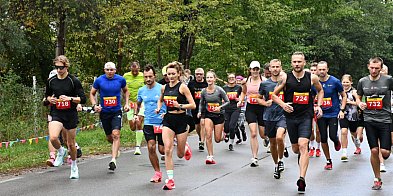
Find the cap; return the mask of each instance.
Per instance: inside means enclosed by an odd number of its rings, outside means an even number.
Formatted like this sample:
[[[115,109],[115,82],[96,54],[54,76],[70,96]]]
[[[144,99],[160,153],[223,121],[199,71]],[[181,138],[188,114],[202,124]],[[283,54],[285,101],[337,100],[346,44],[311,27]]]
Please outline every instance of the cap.
[[[167,73],[167,65],[163,67],[162,70],[162,75],[166,75]]]
[[[236,75],[236,80],[243,80],[245,78],[243,76],[239,75],[237,77]]]
[[[116,69],[115,63],[111,62],[108,62],[104,65],[104,69]]]
[[[260,68],[260,63],[257,61],[253,61],[250,63],[250,67],[251,69],[256,68]]]
[[[57,75],[57,69],[52,70],[49,74],[48,79],[56,75]]]

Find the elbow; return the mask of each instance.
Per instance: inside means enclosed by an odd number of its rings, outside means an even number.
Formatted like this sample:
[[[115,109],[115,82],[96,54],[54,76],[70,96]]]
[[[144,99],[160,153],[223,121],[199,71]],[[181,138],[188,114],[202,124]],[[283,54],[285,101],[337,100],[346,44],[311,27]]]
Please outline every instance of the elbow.
[[[195,109],[196,108],[196,104],[194,102],[192,105],[191,103],[191,108],[189,109]]]
[[[81,96],[83,97],[80,97],[80,104],[85,104],[87,102],[87,98],[85,96]]]

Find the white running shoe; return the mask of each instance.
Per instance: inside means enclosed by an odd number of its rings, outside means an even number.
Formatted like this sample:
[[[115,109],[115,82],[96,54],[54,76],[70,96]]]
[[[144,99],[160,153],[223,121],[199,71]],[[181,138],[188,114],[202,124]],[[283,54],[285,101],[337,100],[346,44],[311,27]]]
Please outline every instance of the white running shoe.
[[[256,158],[252,158],[251,161],[251,165],[249,166],[254,167],[255,167],[259,166],[258,161],[258,159]]]
[[[79,175],[78,168],[75,164],[75,166],[71,166],[71,170],[70,179],[79,179]]]
[[[64,161],[64,157],[67,155],[68,151],[68,150],[64,148],[63,152],[62,154],[58,152],[57,155],[57,156],[54,163],[52,164],[56,167],[58,167],[62,165]]]
[[[386,168],[384,164],[382,162],[380,165],[380,172],[386,172]]]

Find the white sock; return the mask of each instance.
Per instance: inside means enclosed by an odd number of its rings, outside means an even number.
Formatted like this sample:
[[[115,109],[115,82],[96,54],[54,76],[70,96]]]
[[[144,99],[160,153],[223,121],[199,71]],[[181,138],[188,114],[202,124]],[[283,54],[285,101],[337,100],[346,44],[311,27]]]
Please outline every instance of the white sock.
[[[112,158],[111,162],[115,162],[116,164],[116,159],[114,158]]]
[[[343,154],[347,154],[347,148],[343,148],[342,150]]]
[[[230,144],[233,144],[234,143],[234,139],[230,139]]]
[[[76,160],[72,160],[72,162],[71,166],[73,167],[77,166],[77,161]]]
[[[315,145],[315,141],[313,140],[314,141],[310,141],[310,148],[313,148]]]
[[[64,147],[61,146],[58,150],[59,155],[60,154],[63,154],[64,152]]]
[[[320,149],[320,143],[317,143],[317,149]]]

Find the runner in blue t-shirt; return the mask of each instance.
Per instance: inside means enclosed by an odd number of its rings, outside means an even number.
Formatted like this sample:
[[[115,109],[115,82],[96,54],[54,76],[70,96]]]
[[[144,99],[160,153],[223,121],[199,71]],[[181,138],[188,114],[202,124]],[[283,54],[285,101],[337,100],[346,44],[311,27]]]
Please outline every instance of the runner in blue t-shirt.
[[[120,140],[120,131],[122,124],[122,119],[121,100],[120,96],[122,91],[123,91],[125,102],[124,111],[126,112],[130,109],[128,101],[129,99],[129,92],[126,83],[125,79],[121,76],[116,74],[116,68],[114,63],[110,62],[105,64],[104,69],[105,74],[102,75],[95,80],[91,89],[90,94],[90,100],[93,105],[93,110],[100,113],[100,119],[107,138],[107,142],[112,143],[112,159],[109,164],[109,170],[114,171],[117,166],[116,162],[116,158],[119,154]],[[97,91],[99,91],[100,97],[100,104],[97,104],[95,97]]]
[[[341,149],[341,143],[340,143],[337,131],[338,131],[338,118],[343,119],[347,98],[346,94],[343,89],[341,82],[336,78],[328,74],[328,64],[324,61],[320,61],[317,66],[320,83],[321,83],[324,91],[324,96],[322,106],[323,114],[322,118],[318,119],[317,122],[320,132],[322,147],[325,156],[327,160],[327,163],[325,167],[326,170],[332,170],[332,161],[331,161],[328,143],[328,129],[330,139],[334,142],[335,146],[335,150],[338,151]],[[340,104],[339,94],[342,98],[341,103]]]
[[[143,101],[144,107],[144,123],[143,132],[147,143],[149,156],[150,161],[155,171],[155,175],[149,181],[156,183],[161,182],[162,177],[162,173],[160,169],[158,158],[156,151],[156,140],[158,143],[158,149],[161,155],[164,155],[164,144],[162,138],[162,115],[166,109],[165,105],[163,106],[158,114],[154,111],[157,107],[157,103],[161,95],[162,85],[156,82],[156,74],[154,69],[152,65],[147,65],[144,69],[143,75],[144,77],[145,85],[138,90],[137,99],[137,109],[136,113],[138,113]]]
[[[275,166],[274,177],[278,180],[281,176],[281,172],[284,171],[284,163],[282,160],[284,155],[285,143],[285,135],[287,127],[283,109],[276,103],[272,102],[272,95],[280,77],[280,74],[282,70],[281,61],[277,59],[272,59],[269,64],[270,68],[271,76],[268,80],[263,82],[260,84],[259,93],[264,96],[264,99],[258,99],[259,104],[266,106],[263,116],[263,120],[265,121],[265,134],[269,137],[270,145],[270,150]],[[284,100],[283,92],[280,92],[279,96],[281,100]]]

